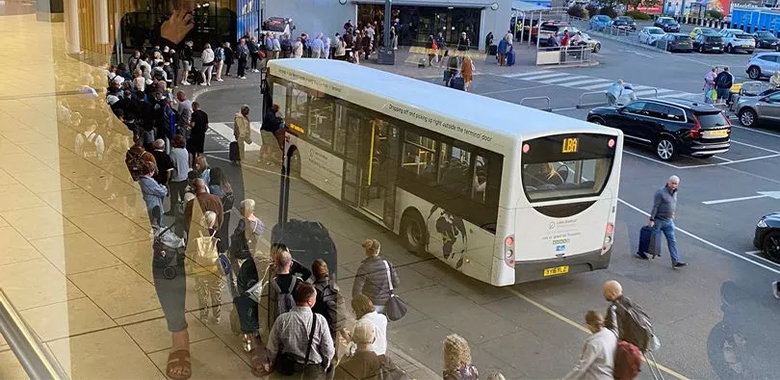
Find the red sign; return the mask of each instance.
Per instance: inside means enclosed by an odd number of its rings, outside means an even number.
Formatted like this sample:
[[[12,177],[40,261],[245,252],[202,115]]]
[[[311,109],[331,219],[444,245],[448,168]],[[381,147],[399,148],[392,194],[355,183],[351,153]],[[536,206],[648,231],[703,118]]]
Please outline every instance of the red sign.
[[[657,2],[657,5],[650,7],[645,6],[644,3],[636,9],[644,13],[653,14],[661,14],[662,10],[663,0]]]

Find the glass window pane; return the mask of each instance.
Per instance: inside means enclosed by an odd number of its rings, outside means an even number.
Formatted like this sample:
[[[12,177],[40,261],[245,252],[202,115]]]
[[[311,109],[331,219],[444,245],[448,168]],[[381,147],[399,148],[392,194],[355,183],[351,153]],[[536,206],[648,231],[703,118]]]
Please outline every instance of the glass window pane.
[[[309,110],[309,129],[308,134],[313,138],[329,145],[333,142],[333,138],[335,126],[334,113],[334,108],[335,104],[333,98],[323,93],[318,93],[310,97]]]
[[[286,117],[287,105],[287,88],[285,85],[278,83],[273,83],[272,92],[272,98],[273,102],[279,106],[279,112],[281,117],[284,118]]]
[[[289,112],[286,119],[288,123],[297,127],[292,129],[301,129],[308,133],[307,123],[308,107],[308,94],[304,91],[293,87],[291,92]]]
[[[402,161],[402,167],[407,170],[434,183],[437,178],[437,158],[435,148],[436,142],[435,140],[420,136],[410,132],[405,132],[405,143],[403,144]]]
[[[524,186],[529,200],[534,201],[539,201],[550,199],[567,198],[599,194],[606,182],[613,158],[599,158],[593,159],[524,164],[522,169]]]
[[[345,154],[346,138],[347,131],[346,122],[346,109],[337,103],[336,108],[336,129],[334,139],[334,148],[337,153]]]
[[[484,203],[486,198],[485,195],[487,191],[488,181],[488,159],[478,155],[475,161],[472,188],[472,199],[479,202]]]

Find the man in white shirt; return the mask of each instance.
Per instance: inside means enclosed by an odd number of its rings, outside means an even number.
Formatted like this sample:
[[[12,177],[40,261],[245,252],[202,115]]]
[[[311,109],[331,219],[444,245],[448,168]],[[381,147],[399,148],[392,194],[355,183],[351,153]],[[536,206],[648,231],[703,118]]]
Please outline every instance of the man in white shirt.
[[[584,346],[582,355],[579,361],[575,366],[563,379],[568,380],[613,380],[614,359],[617,346],[617,335],[611,330],[604,327],[604,317],[597,311],[592,310],[587,312],[585,319],[588,328],[593,334],[586,339]]]

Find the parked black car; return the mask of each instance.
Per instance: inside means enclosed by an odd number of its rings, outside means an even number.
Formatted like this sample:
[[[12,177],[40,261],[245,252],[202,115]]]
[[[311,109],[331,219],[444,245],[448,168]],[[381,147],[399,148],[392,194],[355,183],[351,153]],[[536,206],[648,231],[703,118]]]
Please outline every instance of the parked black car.
[[[779,45],[780,39],[770,32],[768,31],[761,31],[751,34],[756,42],[756,48],[761,48],[780,49]]]
[[[627,140],[654,148],[656,156],[665,162],[671,160],[681,153],[704,158],[729,151],[730,144],[731,125],[723,111],[708,104],[700,104],[694,101],[679,99],[639,99],[620,107],[601,107],[591,110],[586,118],[590,122],[619,129],[623,131]]]
[[[763,251],[770,258],[777,261],[780,260],[780,212],[773,212],[760,218],[756,226],[753,243],[756,248]]]
[[[701,53],[709,52],[722,54],[725,50],[724,49],[723,37],[719,36],[700,34],[693,42],[693,49],[698,51]]]
[[[612,26],[618,28],[625,29],[633,31],[636,31],[636,24],[635,20],[631,17],[627,16],[619,16],[612,20]]]
[[[668,33],[675,33],[680,31],[680,25],[677,21],[670,17],[659,17],[654,21],[654,26],[661,28]]]
[[[656,43],[657,46],[662,46],[658,44],[662,42],[665,46],[665,50],[671,52],[679,51],[684,52],[693,52],[693,42],[690,37],[686,34],[682,33],[671,33],[662,37],[661,42]]]

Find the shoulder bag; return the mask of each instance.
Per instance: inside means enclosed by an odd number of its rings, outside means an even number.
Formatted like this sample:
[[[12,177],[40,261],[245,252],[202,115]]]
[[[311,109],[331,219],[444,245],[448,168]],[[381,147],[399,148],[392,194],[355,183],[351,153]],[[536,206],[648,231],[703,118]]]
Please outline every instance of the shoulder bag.
[[[216,230],[209,236],[200,236],[194,240],[196,240],[196,246],[197,250],[195,258],[196,263],[205,267],[208,268],[215,265],[219,257],[217,246],[218,238],[215,237],[217,231]]]
[[[302,378],[304,375],[304,370],[310,356],[312,344],[317,322],[317,315],[312,311],[312,325],[308,341],[306,353],[303,364],[297,362],[295,355],[290,353],[280,353],[277,357],[275,369],[281,374],[285,376],[290,376],[300,372]]]
[[[391,272],[389,263],[384,259],[384,263],[386,270],[390,294],[390,298],[385,306],[385,314],[390,320],[395,321],[401,319],[405,315],[407,311],[407,307],[405,304],[394,292]]]

